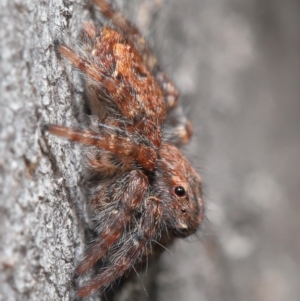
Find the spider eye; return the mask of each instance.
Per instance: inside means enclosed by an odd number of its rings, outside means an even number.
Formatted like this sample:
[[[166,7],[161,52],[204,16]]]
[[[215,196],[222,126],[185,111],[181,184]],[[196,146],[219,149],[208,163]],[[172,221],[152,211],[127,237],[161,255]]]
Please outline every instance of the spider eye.
[[[186,192],[184,188],[182,186],[179,186],[175,187],[175,194],[180,197],[184,196]]]

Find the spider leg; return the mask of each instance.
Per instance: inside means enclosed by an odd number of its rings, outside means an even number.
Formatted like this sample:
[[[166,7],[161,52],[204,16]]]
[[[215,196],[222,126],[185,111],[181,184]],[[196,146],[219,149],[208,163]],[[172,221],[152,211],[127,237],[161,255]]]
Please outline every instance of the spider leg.
[[[87,34],[89,38],[93,40],[93,38],[94,40],[97,34],[97,32],[96,28],[93,23],[89,22],[83,22],[83,26],[84,30]]]
[[[153,239],[157,237],[160,230],[163,216],[162,208],[158,199],[154,197],[150,198],[146,201],[145,211],[142,217],[133,239],[128,240],[125,244],[121,246],[122,249],[113,256],[111,261],[111,265],[105,268],[96,276],[78,291],[78,297],[84,297],[99,289],[110,285],[115,280],[120,277],[136,263],[142,257],[143,253],[147,251],[147,248]]]
[[[114,134],[108,133],[98,133],[94,131],[90,130],[76,130],[68,127],[57,125],[45,125],[44,129],[55,135],[66,138],[71,141],[77,142],[85,145],[98,147],[111,152],[119,156],[125,156],[129,163],[134,163],[134,161],[140,164],[145,168],[149,170],[153,170],[157,159],[157,155],[154,149],[141,144],[136,144],[127,137],[120,137]]]
[[[92,78],[94,80],[98,82],[100,82],[104,80],[102,69],[101,71],[92,64],[85,59],[83,58],[72,49],[69,47],[65,45],[60,45],[58,48],[61,53],[62,54],[71,61],[71,62],[74,66],[82,71]]]
[[[92,171],[97,173],[98,176],[100,174],[102,178],[110,178],[120,171],[121,170],[127,170],[132,168],[127,159],[128,158],[122,158],[108,151],[106,151],[98,149],[93,149],[87,153],[87,161],[89,166]]]
[[[193,128],[192,124],[186,117],[183,112],[183,110],[181,106],[179,106],[175,108],[170,112],[169,112],[168,116],[164,125],[164,136],[165,142],[167,142],[175,145],[178,146],[185,144],[189,142],[193,134]]]
[[[134,213],[141,204],[148,187],[148,181],[146,176],[141,171],[133,170],[126,175],[122,174],[119,178],[111,183],[101,190],[100,195],[96,196],[91,202],[92,210],[98,221],[100,213],[95,213],[95,212],[99,211],[99,207],[104,207],[109,206],[111,202],[116,202],[110,209],[110,214],[106,218],[107,221],[100,225],[102,230],[99,238],[86,254],[84,258],[77,268],[76,273],[80,275],[88,271],[95,263],[97,261],[102,258],[111,246],[119,239],[127,225],[131,220],[133,211]],[[123,188],[120,192],[120,185]],[[100,219],[105,220],[105,217]],[[110,191],[112,194],[108,195]]]

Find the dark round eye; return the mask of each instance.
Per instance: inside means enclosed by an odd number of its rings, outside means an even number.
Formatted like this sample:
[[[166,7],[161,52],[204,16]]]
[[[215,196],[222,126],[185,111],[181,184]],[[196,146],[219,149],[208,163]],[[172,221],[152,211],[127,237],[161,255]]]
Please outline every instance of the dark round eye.
[[[186,191],[185,190],[182,186],[178,186],[176,187],[175,188],[175,193],[176,195],[181,197],[185,195]]]

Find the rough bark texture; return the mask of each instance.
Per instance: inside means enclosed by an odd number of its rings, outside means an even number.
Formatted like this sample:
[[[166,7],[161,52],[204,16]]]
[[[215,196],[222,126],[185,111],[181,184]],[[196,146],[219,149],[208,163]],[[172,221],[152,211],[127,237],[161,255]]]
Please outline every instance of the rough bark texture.
[[[199,233],[200,241],[178,241],[172,249],[173,257],[167,251],[146,277],[142,276],[149,295],[147,297],[138,278],[129,282],[114,296],[114,300],[235,301],[261,300],[266,301],[298,301],[300,293],[299,218],[300,204],[299,199],[300,141],[299,137],[300,91],[298,82],[300,77],[300,6],[298,1],[204,0],[170,1],[148,0],[120,1],[118,6],[149,35],[160,60],[182,92],[181,99],[195,126],[196,135],[186,152],[199,169],[207,186],[206,195],[210,223]],[[77,73],[56,54],[54,47],[55,41],[77,41],[83,20],[94,18],[90,1],[70,1],[2,0],[0,4],[0,216],[0,300],[74,300],[73,270],[84,249],[85,209],[84,172],[81,147],[52,137],[42,137],[41,125],[48,122],[71,125],[85,122],[83,85]],[[100,300],[96,294],[88,300]]]

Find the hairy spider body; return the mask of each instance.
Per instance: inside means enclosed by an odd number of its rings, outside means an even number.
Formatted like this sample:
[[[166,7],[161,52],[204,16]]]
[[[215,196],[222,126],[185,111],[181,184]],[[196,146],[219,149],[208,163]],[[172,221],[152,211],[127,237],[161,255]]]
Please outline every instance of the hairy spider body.
[[[76,51],[65,45],[59,45],[59,52],[85,75],[93,118],[92,116],[90,129],[78,130],[58,125],[47,125],[46,129],[53,134],[89,146],[88,160],[91,170],[101,175],[101,182],[90,202],[92,218],[95,222],[98,238],[75,270],[78,275],[86,273],[98,260],[103,260],[103,267],[98,274],[78,291],[78,297],[84,297],[97,290],[108,286],[136,264],[152,253],[152,242],[160,243],[166,235],[170,241],[174,237],[185,237],[194,233],[203,219],[204,210],[201,179],[187,160],[182,155],[176,146],[189,141],[192,133],[191,123],[184,116],[178,102],[178,92],[165,73],[160,70],[150,48],[136,27],[117,12],[104,0],[94,0],[103,14],[111,20],[115,28],[107,27],[96,28],[92,23],[85,23],[84,28],[87,38],[86,44]]]

